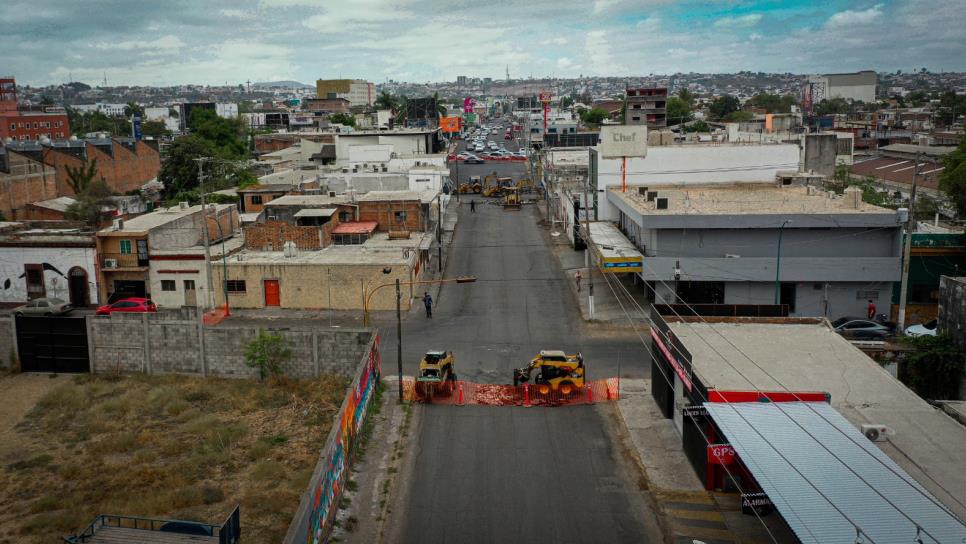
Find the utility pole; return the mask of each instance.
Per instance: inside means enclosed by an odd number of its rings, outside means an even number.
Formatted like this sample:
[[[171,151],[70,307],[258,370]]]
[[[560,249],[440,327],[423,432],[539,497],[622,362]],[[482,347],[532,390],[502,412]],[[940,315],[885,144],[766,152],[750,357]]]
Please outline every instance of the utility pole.
[[[205,257],[205,264],[208,287],[208,296],[209,308],[214,308],[214,301],[213,278],[211,264],[211,260],[208,223],[208,213],[205,198],[205,192],[203,182],[203,165],[206,158],[201,158],[195,159],[198,163],[198,171],[199,189],[202,209],[203,225],[203,242]],[[223,279],[227,280],[227,277]]]
[[[588,270],[587,274],[588,278],[588,318],[593,319],[595,313],[594,298],[593,268],[590,262],[591,239],[589,225],[589,209],[588,205],[589,199],[588,195],[589,185],[589,175],[587,180],[585,180],[584,189],[584,202],[583,211],[585,215],[584,241],[585,245],[585,266]]]
[[[398,383],[398,388],[399,402],[402,403],[404,398],[403,387],[402,351],[401,338],[402,338],[401,329],[401,294],[400,279],[396,278],[395,284],[396,290],[396,306],[397,328],[397,361]]]
[[[922,154],[920,151],[916,157],[916,167],[914,171],[905,236],[903,251],[899,308],[897,319],[897,331],[900,335],[904,331],[907,293],[911,251],[912,235],[915,225],[915,203],[918,178],[920,174],[920,169]]]

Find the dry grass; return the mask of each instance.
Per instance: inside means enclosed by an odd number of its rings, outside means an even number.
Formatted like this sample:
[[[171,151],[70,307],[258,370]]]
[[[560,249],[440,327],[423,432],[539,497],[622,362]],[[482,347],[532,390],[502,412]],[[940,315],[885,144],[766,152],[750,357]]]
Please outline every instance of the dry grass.
[[[245,380],[198,379],[178,376],[148,376],[114,377],[80,376],[49,392],[16,426],[16,439],[21,447],[0,466],[0,543],[35,543],[60,541],[60,537],[78,532],[99,513],[183,519],[220,523],[237,503],[241,505],[244,541],[256,543],[280,542],[308,481],[333,417],[343,398],[347,381],[340,378],[262,383]]]

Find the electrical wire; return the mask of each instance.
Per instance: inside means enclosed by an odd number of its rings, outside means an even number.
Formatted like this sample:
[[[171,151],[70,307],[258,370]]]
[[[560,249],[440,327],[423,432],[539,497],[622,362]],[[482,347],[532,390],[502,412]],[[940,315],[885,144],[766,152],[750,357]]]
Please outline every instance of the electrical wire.
[[[766,438],[748,421],[744,417],[741,413],[735,410],[736,415],[742,418],[748,424],[750,428],[754,429],[759,436],[767,443],[771,446],[773,450],[781,456],[792,468],[798,472],[801,477],[810,483],[815,490],[825,498],[827,502],[835,508],[844,517],[852,523],[859,532],[861,530],[858,525],[854,522],[843,512],[826,496],[807,478],[794,465]],[[736,349],[740,352],[750,361],[772,379],[787,391],[793,395],[801,402],[810,408],[810,409],[821,417],[823,417],[819,413],[806,403],[796,394],[790,391],[779,381],[772,376],[751,359],[748,355],[744,353],[721,333],[694,311],[695,310],[686,303],[685,302],[686,307],[687,307],[693,312],[703,321],[715,332],[724,339]],[[825,449],[845,467],[851,471],[865,483],[874,491],[878,494],[887,502],[901,514],[905,517],[917,527],[917,529],[920,529],[925,532],[919,525],[901,510],[893,503],[889,499],[883,495],[870,484],[860,475],[856,472],[836,455],[832,452],[826,447]],[[700,338],[716,353],[737,373],[749,383],[753,388],[757,388],[753,382],[748,378],[739,370],[722,354],[709,342],[699,333],[693,325],[686,321],[682,319],[695,333],[698,338]],[[780,410],[784,414],[805,432],[819,443],[824,447],[826,446],[810,433],[795,420],[789,416],[784,410]],[[630,298],[635,305],[643,312],[643,308],[640,308],[639,304],[631,297],[629,292],[627,292],[625,287],[625,293],[627,293]],[[940,507],[945,511],[946,511],[958,521],[958,519],[950,512],[944,507]],[[671,311],[675,313],[679,319],[682,317],[677,313],[672,306]],[[659,279],[659,280],[666,288],[670,288],[664,281]],[[936,501],[930,497],[926,494],[923,495],[934,502]],[[936,538],[927,532],[926,533],[927,535],[934,539]],[[846,433],[840,431],[843,435],[850,439]],[[885,466],[886,465],[876,458],[875,459],[881,463]],[[919,489],[913,486],[914,489],[921,492]],[[590,241],[589,245],[594,245],[592,241]],[[588,234],[584,229],[584,235]],[[586,240],[590,238],[589,236],[586,236]],[[837,429],[833,424],[832,426]],[[905,478],[901,478],[905,481]],[[892,468],[887,466],[887,468]],[[730,404],[730,402],[726,404]],[[605,277],[606,280],[606,274]]]
[[[838,431],[848,439],[857,445],[871,457],[888,469],[919,493],[948,513],[956,520],[962,523],[954,514],[916,486],[911,483],[907,479],[859,445],[851,436],[841,430],[805,401],[796,393],[792,391],[770,373],[764,369],[706,320],[688,304],[684,302],[685,306],[690,310],[706,325],[766,375],[783,389]],[[786,412],[782,408],[779,403],[775,403],[779,410],[791,421],[804,432],[814,439],[816,443],[823,447],[831,456],[837,460],[891,506],[918,528],[921,528],[915,521],[857,472],[847,463],[830,450],[826,445]],[[690,323],[685,321],[695,334],[738,374],[754,388],[758,390],[757,386],[739,370],[704,337]],[[793,465],[769,442],[773,449],[780,455],[798,472],[797,468]],[[940,541],[923,529],[921,529],[938,543]],[[666,288],[670,288],[663,280],[659,280]],[[760,432],[756,428],[757,433],[768,442]],[[671,311],[681,318],[679,314],[671,308]],[[750,422],[745,422],[753,428]],[[741,415],[735,410],[735,414]]]

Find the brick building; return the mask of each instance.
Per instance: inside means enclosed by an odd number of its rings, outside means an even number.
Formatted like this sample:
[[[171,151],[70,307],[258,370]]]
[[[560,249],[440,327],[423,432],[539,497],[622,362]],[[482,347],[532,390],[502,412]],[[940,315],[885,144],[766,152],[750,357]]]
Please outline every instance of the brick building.
[[[39,140],[43,138],[67,138],[71,136],[68,118],[62,107],[48,107],[43,111],[21,111],[18,106],[17,99],[16,83],[14,77],[0,77],[0,141],[4,141],[8,138],[19,141],[32,140]]]
[[[0,214],[9,221],[23,217],[24,209],[29,203],[51,199],[58,196],[56,185],[56,173],[55,169],[40,162],[32,159],[28,156],[14,151],[6,147],[0,146]]]
[[[667,107],[668,89],[660,86],[659,88],[635,88],[626,90],[626,102],[625,125],[645,125],[649,128],[662,128],[668,126]],[[672,125],[680,122],[682,120],[672,120]]]
[[[283,251],[285,242],[294,242],[298,250],[317,250],[331,245],[333,229],[343,223],[354,221],[356,216],[356,206],[347,202],[345,196],[305,195],[285,195],[264,204],[264,222],[245,227],[245,248],[254,250]]]
[[[115,192],[124,193],[138,189],[147,182],[157,178],[161,165],[160,152],[147,143],[129,138],[100,138],[83,140],[83,145],[76,149],[56,145],[44,146],[42,161],[56,168],[57,189],[60,195],[74,195],[73,191],[68,183],[67,167],[76,168],[87,167],[92,161],[97,160],[97,177],[104,180]]]
[[[418,232],[426,230],[427,226],[425,220],[428,216],[428,206],[432,199],[426,199],[418,193],[410,191],[373,191],[358,197],[359,215],[359,221],[371,221],[377,223],[376,231],[383,232],[395,231]]]

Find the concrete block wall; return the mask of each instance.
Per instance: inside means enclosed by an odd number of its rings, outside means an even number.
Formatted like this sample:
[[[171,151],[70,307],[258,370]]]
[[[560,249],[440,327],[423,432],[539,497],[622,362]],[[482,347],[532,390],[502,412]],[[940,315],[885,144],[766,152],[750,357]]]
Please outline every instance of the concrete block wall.
[[[329,330],[314,328],[273,330],[268,326],[202,326],[199,320],[177,320],[175,315],[154,315],[140,314],[130,316],[88,317],[90,350],[93,356],[93,367],[95,373],[136,372],[155,374],[179,373],[203,376],[248,378],[257,376],[257,371],[245,365],[245,350],[249,342],[257,336],[260,328],[283,337],[292,353],[292,357],[283,367],[284,374],[297,378],[309,378],[324,374],[351,375],[365,351],[373,333],[368,329]]]

